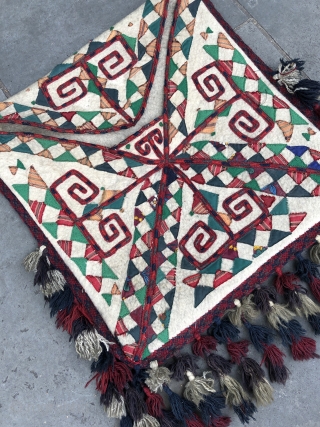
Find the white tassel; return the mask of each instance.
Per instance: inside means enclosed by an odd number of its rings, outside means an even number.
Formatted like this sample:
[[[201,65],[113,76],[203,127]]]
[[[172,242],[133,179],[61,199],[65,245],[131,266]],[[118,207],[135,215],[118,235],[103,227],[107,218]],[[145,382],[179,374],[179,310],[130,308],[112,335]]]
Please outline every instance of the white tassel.
[[[66,283],[64,276],[57,270],[49,270],[47,273],[47,280],[45,286],[40,285],[40,289],[46,298],[51,298],[54,293],[64,290]]]
[[[157,419],[148,414],[144,414],[142,418],[139,421],[135,422],[134,421],[133,427],[160,427],[160,424]]]
[[[109,351],[109,345],[113,344],[108,341],[104,338],[95,330],[86,330],[81,333],[78,336],[75,340],[75,348],[78,355],[82,358],[90,361],[93,360],[98,360],[100,353],[101,355],[102,349],[100,343],[101,341],[106,347],[107,351]]]
[[[116,418],[120,419],[124,416],[126,416],[126,411],[125,404],[123,396],[119,395],[119,401],[114,395],[111,402],[109,406],[104,408],[108,417],[112,418]]]
[[[193,402],[198,406],[205,396],[215,392],[215,389],[213,388],[214,380],[210,378],[206,378],[206,376],[210,372],[204,372],[202,377],[195,377],[192,372],[188,371],[187,370],[186,374],[189,380],[185,387],[184,393],[184,397],[188,400]]]
[[[43,251],[47,248],[44,246],[42,246],[38,249],[37,249],[26,256],[23,263],[25,268],[28,272],[36,272],[38,263],[39,260],[42,255]]]
[[[149,375],[149,377],[145,382],[146,384],[152,392],[157,392],[158,390],[162,390],[164,384],[169,384],[171,379],[171,373],[169,369],[165,367],[159,367],[157,361],[152,361],[150,364],[150,369],[147,371]]]

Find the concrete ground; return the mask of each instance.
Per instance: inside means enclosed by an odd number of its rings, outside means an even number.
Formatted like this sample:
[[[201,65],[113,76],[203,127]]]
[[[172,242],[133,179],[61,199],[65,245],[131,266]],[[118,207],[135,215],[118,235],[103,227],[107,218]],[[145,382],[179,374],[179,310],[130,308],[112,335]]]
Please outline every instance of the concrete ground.
[[[0,196],[0,222],[1,238],[0,261],[0,427],[39,427],[45,425],[49,427],[114,426],[115,422],[107,418],[99,404],[99,398],[92,384],[85,390],[84,385],[90,377],[89,363],[77,359],[73,344],[69,343],[67,334],[57,330],[40,293],[32,284],[33,277],[23,270],[22,259],[37,246],[28,230],[6,200]],[[0,0],[0,102],[32,83],[87,42],[142,4],[144,0],[25,0],[21,2],[9,0]],[[211,0],[216,7],[244,40],[269,66],[275,67],[280,57],[292,58],[301,57],[307,61],[305,72],[310,78],[319,79],[320,57],[318,26],[320,18],[320,4],[318,0],[306,0],[302,2],[291,0]],[[251,426],[268,427],[279,425],[283,427],[320,427],[319,384],[320,361],[314,360],[302,363],[293,362],[289,355],[286,362],[292,373],[286,387],[275,386],[275,403],[267,408],[261,408]],[[240,427],[239,421],[234,418],[233,427]]]

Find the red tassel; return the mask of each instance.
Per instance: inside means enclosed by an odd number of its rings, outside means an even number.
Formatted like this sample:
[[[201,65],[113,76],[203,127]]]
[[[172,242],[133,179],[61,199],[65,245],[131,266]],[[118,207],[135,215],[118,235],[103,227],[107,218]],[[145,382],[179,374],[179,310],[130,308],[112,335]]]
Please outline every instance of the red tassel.
[[[231,422],[231,418],[227,417],[221,417],[217,419],[214,419],[211,424],[212,427],[229,427],[229,426]]]
[[[81,317],[85,317],[91,325],[93,322],[89,319],[88,318],[87,313],[85,313],[83,307],[78,304],[74,304],[69,313],[66,309],[58,312],[56,320],[56,324],[57,328],[61,328],[61,327],[71,335],[72,333],[72,328],[74,321],[78,320]]]
[[[231,342],[229,341],[227,345],[227,349],[229,353],[231,358],[231,362],[236,364],[240,364],[241,362],[242,357],[246,357],[246,356],[248,352],[249,341],[247,340],[242,340],[244,341],[236,342]]]
[[[320,279],[313,276],[311,276],[310,279],[310,283],[309,285],[311,289],[313,295],[320,303]]]
[[[269,373],[269,377],[271,382],[275,382],[285,384],[289,376],[289,371],[285,365],[283,361],[285,355],[276,345],[273,344],[265,346],[264,351],[264,355],[261,364],[265,363]]]
[[[320,104],[318,103],[314,106],[314,110],[317,115],[320,116]]]
[[[152,416],[156,418],[160,418],[163,416],[163,412],[164,404],[163,399],[160,394],[154,393],[147,387],[144,387],[143,390],[146,396],[146,403],[148,411],[148,413]]]
[[[99,372],[90,379],[85,386],[86,388],[94,379],[96,382],[96,390],[100,391],[103,395],[106,393],[109,383],[112,382],[119,392],[122,392],[125,386],[128,382],[132,380],[132,373],[130,368],[124,363],[119,361],[115,361],[113,366],[110,366],[107,371],[103,372]]]
[[[96,373],[90,380],[86,383],[85,388],[88,387],[91,382],[95,380],[96,382],[96,390],[100,391],[101,394],[105,394],[107,390],[110,380],[110,372],[109,374],[110,367],[107,371],[103,372]]]
[[[192,350],[195,355],[200,357],[204,357],[208,352],[216,350],[217,342],[214,337],[207,335],[199,336],[201,335],[195,335],[195,340],[192,346]]]
[[[299,278],[292,273],[286,272],[288,273],[283,273],[281,269],[278,267],[277,269],[276,267],[277,278],[276,276],[275,286],[278,293],[282,295],[282,293],[283,295],[285,290],[291,290],[291,291],[295,290],[297,286],[295,282],[299,280]]]
[[[291,348],[293,359],[298,361],[307,360],[314,358],[320,358],[320,356],[315,353],[316,349],[316,342],[314,339],[307,337],[301,337],[298,341],[294,340],[292,345]]]
[[[188,418],[185,422],[187,426],[188,427],[204,427],[204,425],[200,419],[195,413],[193,418]]]

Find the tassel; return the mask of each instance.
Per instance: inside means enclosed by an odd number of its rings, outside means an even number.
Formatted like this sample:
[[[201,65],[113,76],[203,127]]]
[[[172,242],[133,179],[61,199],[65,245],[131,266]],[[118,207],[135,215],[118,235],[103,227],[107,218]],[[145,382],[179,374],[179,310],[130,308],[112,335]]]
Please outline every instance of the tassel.
[[[66,313],[70,313],[74,300],[74,296],[72,291],[70,287],[66,285],[63,290],[60,291],[53,294],[51,298],[49,299],[50,315],[52,317],[54,317],[57,313],[61,311],[66,310]]]
[[[114,357],[112,353],[109,351],[109,347],[103,342],[100,343],[101,347],[101,352],[97,361],[94,361],[91,365],[91,371],[92,373],[97,372],[105,372],[110,368],[108,367],[113,366],[114,361]]]
[[[216,318],[215,317],[214,322],[210,328],[209,327],[208,333],[214,337],[217,341],[219,343],[226,343],[230,340],[235,342],[238,338],[240,334],[240,330],[230,322],[230,320],[226,318],[222,319],[220,318]]]
[[[40,284],[40,289],[44,295],[46,299],[49,299],[57,292],[63,291],[66,284],[65,278],[63,276],[58,270],[49,270],[47,273],[46,281],[44,286]]]
[[[297,261],[296,270],[295,274],[303,281],[307,283],[311,282],[310,281],[310,276],[318,276],[318,266],[310,260],[306,258],[303,258],[301,253],[297,253],[296,256]]]
[[[312,262],[315,264],[319,265],[320,263],[320,236],[317,236],[315,239],[317,243],[315,244],[311,247],[309,255]]]
[[[217,376],[222,375],[230,374],[230,373],[232,369],[232,363],[223,357],[219,355],[213,353],[209,355],[208,355],[206,359],[207,364]]]
[[[257,351],[263,353],[265,345],[268,345],[272,343],[274,336],[273,332],[270,328],[263,326],[257,325],[253,325],[246,321],[244,321],[244,324],[248,330],[251,341]]]
[[[139,392],[143,392],[143,388],[146,380],[147,380],[148,376],[148,374],[147,370],[139,368],[141,367],[139,366],[135,366],[134,368],[134,372],[135,371],[133,376],[132,383],[133,387],[136,388]]]
[[[258,405],[265,405],[270,404],[273,400],[273,389],[265,378],[264,372],[260,365],[254,360],[251,358],[244,358],[239,366],[242,376],[243,381],[247,388],[253,395]]]
[[[105,407],[106,415],[111,418],[116,418],[121,419],[121,418],[126,416],[126,411],[124,399],[122,395],[118,394],[114,394],[112,399],[109,405]]]
[[[47,280],[47,274],[50,268],[50,263],[47,257],[47,251],[45,247],[41,247],[40,250],[41,253],[41,248],[44,248],[40,257],[38,261],[37,266],[36,272],[34,280],[34,285],[42,285],[44,288]]]
[[[311,276],[309,284],[311,291],[313,295],[319,303],[320,301],[320,279],[313,276]]]
[[[243,389],[238,381],[229,376],[221,376],[220,378],[221,388],[226,398],[227,404],[232,407],[242,423],[247,424],[249,423],[250,419],[254,419],[253,415],[257,410],[255,406],[249,399],[248,395]]]
[[[288,322],[282,322],[282,323],[278,325],[278,330],[280,334],[282,341],[283,345],[287,346],[291,346],[293,344],[294,340],[299,340],[306,332],[302,327],[300,323],[295,319],[292,320]]]
[[[75,300],[74,302],[71,306],[59,311],[57,315],[56,322],[57,328],[61,328],[61,327],[66,331],[72,336],[74,323],[77,320],[82,317],[87,319],[87,315],[84,310],[84,309],[81,305],[77,304],[75,304]],[[88,321],[91,325],[93,323],[88,320]],[[68,286],[65,288],[68,289]]]
[[[194,375],[198,367],[195,361],[195,356],[190,354],[185,354],[174,358],[174,362],[171,364],[170,368],[172,375],[172,379],[176,380],[177,381],[182,381],[186,372],[187,371],[191,371]],[[150,385],[149,388],[151,388]]]
[[[82,316],[73,322],[72,327],[70,339],[71,342],[72,338],[74,340],[76,340],[79,335],[83,332],[88,330],[92,330],[93,328],[92,324],[89,321],[86,317]]]
[[[204,427],[203,424],[198,415],[195,414],[194,418],[188,419],[186,420],[184,424],[188,427]]]
[[[146,404],[143,399],[141,394],[135,389],[131,387],[127,386],[125,390],[125,398],[126,408],[129,414],[133,420],[134,421],[134,425],[143,418],[144,414],[147,412],[147,408]]]
[[[101,342],[103,342],[109,352],[109,345],[112,344],[105,339],[94,329],[88,329],[90,330],[85,330],[79,334],[75,340],[75,348],[78,355],[82,358],[89,361],[93,360],[97,361],[102,351]]]
[[[133,421],[129,415],[125,415],[127,416],[122,417],[120,421],[120,427],[133,427]]]
[[[153,360],[150,364],[150,369],[146,372],[149,374],[149,378],[145,380],[146,385],[148,386],[151,391],[156,392],[159,390],[161,391],[163,387],[164,384],[169,384],[171,380],[171,373],[169,369],[165,367],[158,367],[158,362]]]
[[[216,392],[205,396],[205,398],[200,402],[199,406],[199,410],[201,414],[202,419],[205,425],[209,425],[214,419],[218,419],[221,415],[221,410],[225,408],[225,399],[224,395],[220,392]]]
[[[26,271],[31,272],[37,272],[37,267],[40,257],[41,257],[43,252],[46,248],[45,246],[42,246],[38,249],[37,249],[25,257],[25,258],[23,263],[26,270]]]
[[[163,412],[164,404],[162,396],[156,393],[151,392],[151,391],[148,387],[144,387],[143,390],[146,396],[146,400],[147,410],[149,414],[156,418],[160,418],[163,416]]]
[[[258,312],[253,301],[253,296],[252,294],[244,298],[243,298],[241,302],[237,299],[233,301],[236,307],[237,308],[227,311],[230,322],[239,328],[242,324],[243,319],[250,321],[256,318],[258,314]]]
[[[214,427],[229,427],[231,422],[231,418],[229,417],[220,417],[220,418],[213,420],[211,426]]]
[[[248,352],[249,342],[250,341],[244,340],[243,341],[237,342],[229,342],[227,345],[227,349],[229,353],[231,358],[231,362],[238,365],[241,363],[241,359],[246,356]]]
[[[208,353],[215,350],[217,345],[217,342],[213,336],[207,335],[199,336],[201,335],[195,335],[195,340],[192,346],[192,350],[195,355],[196,356],[200,357],[204,357],[206,353]]]
[[[271,309],[270,306],[269,302],[271,301],[276,304],[276,290],[272,287],[262,287],[258,285],[255,290],[253,294],[253,301],[259,310],[265,315],[269,313]]]
[[[299,280],[297,276],[295,276],[295,274],[287,272],[288,273],[283,273],[279,266],[276,270],[277,276],[275,282],[275,287],[277,291],[280,295],[282,295],[287,291],[292,291],[296,290],[296,286],[297,286],[296,282]]]
[[[296,308],[296,312],[299,316],[307,318],[307,319],[314,331],[316,335],[320,335],[320,307],[316,304],[305,294],[301,294],[300,297],[300,306]]]
[[[282,383],[284,386],[289,376],[289,372],[288,368],[284,365],[283,360],[285,356],[283,352],[281,352],[279,348],[273,344],[266,346],[265,347],[264,355],[261,363],[264,363],[268,370],[269,376],[271,382]]]
[[[124,363],[116,360],[113,364],[109,366],[107,370],[103,371],[98,371],[87,383],[85,387],[87,387],[94,379],[96,383],[96,389],[100,391],[104,395],[107,391],[109,384],[114,384],[118,391],[122,392],[128,382],[132,380],[132,373],[129,367]]]
[[[134,422],[133,426],[136,427],[160,427],[160,425],[159,421],[155,418],[148,414],[144,414],[140,420],[135,422]]]
[[[267,318],[270,324],[274,329],[278,330],[280,325],[284,322],[288,322],[294,318],[295,314],[293,313],[284,306],[279,304],[274,304],[271,300],[269,304],[270,306],[270,310],[268,314],[267,313]]]
[[[165,384],[163,388],[167,395],[168,395],[173,415],[178,420],[183,422],[189,419],[193,419],[195,416],[196,407],[194,403],[187,400],[175,393]]]
[[[181,422],[177,420],[174,416],[173,412],[170,410],[163,410],[162,416],[160,419],[160,426],[163,427],[181,427]]]
[[[320,358],[320,356],[319,355],[315,353],[316,349],[316,344],[315,340],[312,339],[307,337],[302,337],[302,338],[298,340],[294,339],[291,348],[293,359],[298,361],[307,360],[314,358]]]
[[[195,377],[192,372],[188,371],[187,370],[186,374],[189,380],[185,387],[184,394],[183,394],[186,399],[193,402],[197,406],[199,406],[200,402],[204,397],[210,393],[215,393],[214,384],[214,380],[210,378],[205,378],[208,372],[204,372],[202,377]]]

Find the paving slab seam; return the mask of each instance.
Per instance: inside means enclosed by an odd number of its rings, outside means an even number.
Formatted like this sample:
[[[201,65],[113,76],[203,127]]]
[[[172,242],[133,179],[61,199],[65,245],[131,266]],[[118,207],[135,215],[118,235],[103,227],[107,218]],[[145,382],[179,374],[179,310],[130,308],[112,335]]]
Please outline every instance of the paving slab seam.
[[[0,88],[7,98],[9,98],[11,95],[9,91],[1,80],[0,78]]]

